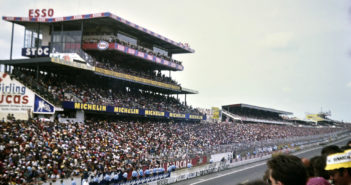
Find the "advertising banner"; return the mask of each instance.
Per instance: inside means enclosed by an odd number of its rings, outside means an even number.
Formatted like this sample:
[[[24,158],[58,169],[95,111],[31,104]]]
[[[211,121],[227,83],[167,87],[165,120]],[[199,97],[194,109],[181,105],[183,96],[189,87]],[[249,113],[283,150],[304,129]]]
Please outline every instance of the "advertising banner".
[[[27,119],[28,117],[28,112],[32,110],[33,110],[34,100],[34,93],[25,86],[16,80],[11,78],[7,73],[0,72],[0,119],[6,118],[8,114],[13,114],[13,116],[17,119]]]
[[[22,56],[31,57],[48,57],[50,53],[50,51],[49,46],[41,46],[43,47],[31,48],[22,48]]]
[[[33,113],[42,114],[54,114],[55,110],[54,106],[40,97],[36,95],[35,96],[34,105],[34,109]]]
[[[217,120],[219,120],[220,110],[218,107],[212,107],[212,119]]]
[[[206,120],[206,116],[189,114],[190,113],[175,113],[159,111],[142,109],[137,109],[121,107],[112,106],[100,105],[84,103],[74,102],[70,102],[66,101],[62,103],[62,107],[65,109],[85,110],[90,111],[106,112],[115,113],[119,113],[133,115],[151,116],[156,117],[174,118],[181,119],[204,120]]]

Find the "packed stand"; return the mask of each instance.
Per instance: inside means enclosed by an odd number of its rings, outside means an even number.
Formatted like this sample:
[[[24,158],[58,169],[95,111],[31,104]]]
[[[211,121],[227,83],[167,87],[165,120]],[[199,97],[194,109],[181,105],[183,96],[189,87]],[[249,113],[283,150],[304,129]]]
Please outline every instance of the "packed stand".
[[[116,122],[100,121],[87,121],[83,123],[67,123],[31,121],[19,121],[14,120],[7,122],[1,122],[0,151],[1,149],[0,182],[15,182],[19,184],[33,182],[39,179],[43,181],[51,179],[67,178],[71,176],[91,173],[95,176],[104,173],[117,172],[130,174],[135,171],[160,168],[160,164],[181,158],[186,158],[192,155],[200,155],[212,151],[216,146],[226,144],[245,143],[249,141],[259,141],[299,136],[313,135],[334,132],[339,129],[313,128],[302,128],[286,126],[261,124],[214,124],[153,122],[146,120],[142,121],[120,121]]]
[[[201,114],[198,110],[183,104],[177,99],[171,96],[167,97],[167,96],[147,91],[142,91],[138,89],[116,88],[106,88],[103,82],[98,82],[94,83],[92,78],[90,82],[91,83],[78,81],[74,81],[74,79],[63,76],[47,74],[39,74],[40,76],[37,81],[35,78],[35,73],[28,71],[18,71],[14,70],[14,75],[23,83],[31,87],[35,84],[35,89],[39,86],[41,90],[37,93],[49,98],[47,100],[56,100],[53,102],[64,101],[76,101],[84,103],[115,106],[130,108],[137,108],[161,111],[168,111],[174,113],[189,113],[199,115]]]
[[[143,78],[149,79],[174,85],[179,85],[176,81],[171,78],[166,76],[160,72],[160,71],[156,73],[155,71],[144,72],[144,70],[138,70],[129,68],[118,64],[114,64],[107,62],[96,62],[96,67],[98,67],[106,69],[113,71],[118,72],[129,74]]]

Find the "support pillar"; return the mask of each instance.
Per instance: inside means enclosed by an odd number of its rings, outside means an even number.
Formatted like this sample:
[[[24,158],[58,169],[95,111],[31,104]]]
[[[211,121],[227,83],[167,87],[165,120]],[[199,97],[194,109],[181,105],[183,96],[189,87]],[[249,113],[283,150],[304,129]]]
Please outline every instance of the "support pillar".
[[[13,48],[13,44],[14,30],[14,23],[12,23],[11,39],[10,54],[10,63],[12,60],[12,56]],[[5,66],[5,72],[9,72],[10,70],[10,66],[6,65]]]
[[[185,94],[185,104],[187,107],[187,94]]]

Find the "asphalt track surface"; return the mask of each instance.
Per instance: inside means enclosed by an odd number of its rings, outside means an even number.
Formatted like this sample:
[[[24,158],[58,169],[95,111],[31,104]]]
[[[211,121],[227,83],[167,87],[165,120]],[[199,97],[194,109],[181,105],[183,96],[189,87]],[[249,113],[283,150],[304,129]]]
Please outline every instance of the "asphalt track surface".
[[[267,160],[263,160],[258,162],[230,169],[216,173],[204,176],[197,177],[189,180],[174,183],[174,185],[234,185],[246,182],[257,179],[262,179],[263,176],[267,168],[266,163]],[[321,149],[328,145],[322,145],[324,146],[319,146],[302,151],[291,153],[301,158],[303,157],[309,159],[315,156],[320,155]],[[332,145],[344,146],[351,138],[349,137],[327,144]]]

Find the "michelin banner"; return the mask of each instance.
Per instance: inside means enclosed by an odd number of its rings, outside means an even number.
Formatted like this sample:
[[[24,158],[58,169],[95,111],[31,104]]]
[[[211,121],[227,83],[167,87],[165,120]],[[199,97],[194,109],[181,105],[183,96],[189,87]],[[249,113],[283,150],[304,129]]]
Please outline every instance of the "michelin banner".
[[[82,110],[93,111],[104,112],[119,113],[133,115],[139,115],[148,116],[161,117],[172,118],[185,119],[202,120],[206,120],[206,116],[189,114],[187,112],[186,114],[174,113],[160,111],[141,109],[136,109],[121,107],[110,106],[91,104],[82,103],[74,102],[68,102],[66,101],[62,103],[62,107],[65,109],[71,109]]]

